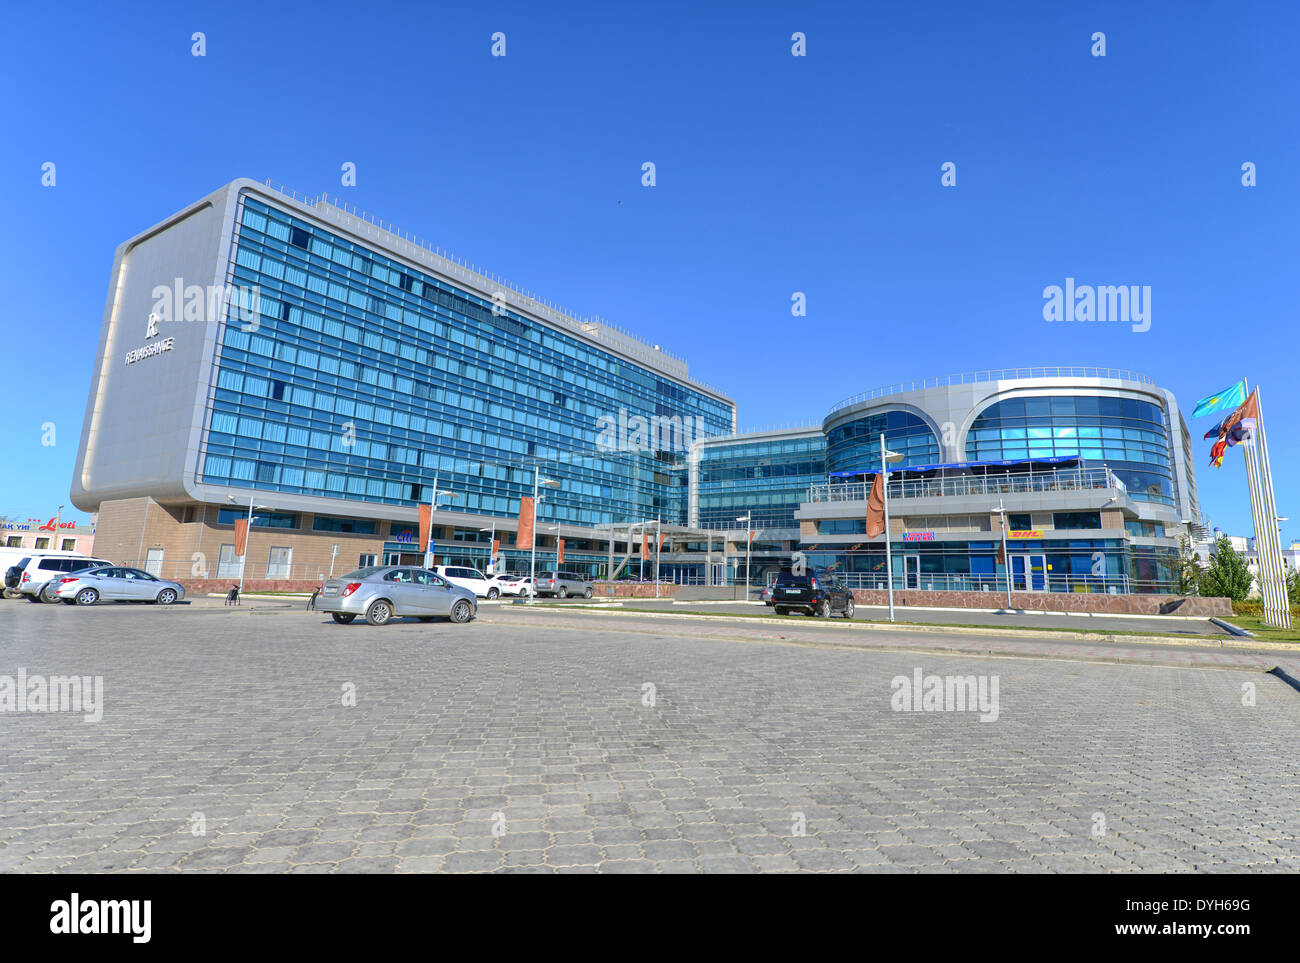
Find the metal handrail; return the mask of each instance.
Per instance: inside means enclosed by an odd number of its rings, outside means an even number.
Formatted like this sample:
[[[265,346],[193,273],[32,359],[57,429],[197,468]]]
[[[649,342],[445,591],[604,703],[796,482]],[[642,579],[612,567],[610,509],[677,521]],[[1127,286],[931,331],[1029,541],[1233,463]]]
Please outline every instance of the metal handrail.
[[[1061,377],[1070,378],[1100,378],[1131,381],[1144,384],[1155,384],[1150,376],[1125,369],[1094,367],[1048,366],[1036,367],[995,369],[942,376],[880,387],[844,399],[832,407],[829,413],[833,413],[862,402],[910,391],[1002,380]]]
[[[890,480],[887,486],[889,498],[988,496],[1035,492],[1053,492],[1110,489],[1126,490],[1124,485],[1108,467],[1037,473],[1025,472],[1000,475],[964,475],[956,477],[912,480],[898,479]],[[809,486],[806,502],[842,502],[867,500],[872,485],[866,482],[822,483]]]

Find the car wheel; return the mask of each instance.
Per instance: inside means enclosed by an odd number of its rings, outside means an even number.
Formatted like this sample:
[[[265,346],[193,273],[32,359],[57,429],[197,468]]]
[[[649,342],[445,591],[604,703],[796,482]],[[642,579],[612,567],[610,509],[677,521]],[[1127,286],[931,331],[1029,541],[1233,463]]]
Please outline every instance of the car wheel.
[[[852,598],[846,600],[843,616],[847,619],[852,619],[854,614],[854,602]]]
[[[378,599],[371,603],[365,614],[365,619],[370,625],[377,626],[383,625],[390,621],[394,614],[391,603],[385,599]]]
[[[568,591],[566,587],[562,586],[558,590],[557,594],[559,599],[564,599],[568,597]]]
[[[829,600],[825,598],[813,613],[816,617],[823,618],[829,618],[831,614]]]
[[[497,588],[493,587],[488,590],[487,595],[487,600],[496,600],[500,596],[500,592]]]
[[[330,614],[335,622],[341,624],[349,624],[356,618],[355,614],[351,613],[334,612]]]
[[[35,594],[25,594],[24,596],[29,602],[36,603],[40,604],[42,600],[40,597],[39,593]]]
[[[584,591],[583,597],[586,599],[591,599],[593,595],[593,590],[589,585]]]
[[[53,602],[59,599],[54,585],[50,581],[41,590],[40,595],[42,602]]]
[[[79,605],[87,606],[96,604],[99,599],[99,594],[94,588],[88,588],[80,591],[75,598],[75,603]]]
[[[167,588],[161,591],[156,599],[156,603],[162,605],[168,605],[172,604],[176,601],[177,597],[175,590]]]
[[[453,606],[450,612],[450,620],[455,623],[467,623],[472,617],[472,607],[467,600],[462,599],[456,602]]]

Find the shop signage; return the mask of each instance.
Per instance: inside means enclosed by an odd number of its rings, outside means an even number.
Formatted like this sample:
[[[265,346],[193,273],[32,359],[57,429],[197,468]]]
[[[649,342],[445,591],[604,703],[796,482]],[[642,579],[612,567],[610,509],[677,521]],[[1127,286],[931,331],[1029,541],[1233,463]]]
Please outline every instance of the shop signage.
[[[1042,530],[1011,530],[1008,534],[1009,539],[1040,539],[1044,536]]]

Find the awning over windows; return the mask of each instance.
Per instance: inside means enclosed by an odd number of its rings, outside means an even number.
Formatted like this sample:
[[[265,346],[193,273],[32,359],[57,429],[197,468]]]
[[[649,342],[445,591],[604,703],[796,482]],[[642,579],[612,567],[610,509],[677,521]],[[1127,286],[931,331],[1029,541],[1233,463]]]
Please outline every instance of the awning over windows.
[[[889,468],[890,475],[907,474],[927,475],[935,472],[958,471],[968,471],[972,474],[987,473],[990,468],[1008,468],[1030,466],[1030,470],[1039,465],[1052,468],[1073,467],[1081,463],[1082,459],[1077,456],[1053,456],[1047,457],[1007,460],[979,461]],[[868,470],[840,471],[829,473],[829,477],[838,478],[873,476],[878,473],[878,469]]]

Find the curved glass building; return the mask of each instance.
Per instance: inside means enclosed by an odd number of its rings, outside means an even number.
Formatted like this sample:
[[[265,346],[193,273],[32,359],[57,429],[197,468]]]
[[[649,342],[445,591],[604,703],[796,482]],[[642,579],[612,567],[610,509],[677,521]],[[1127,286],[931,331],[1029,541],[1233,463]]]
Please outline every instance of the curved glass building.
[[[884,539],[865,540],[865,500],[880,465],[880,439],[903,459],[889,465],[895,583],[898,588],[978,591],[995,589],[1009,578],[1018,590],[1077,592],[1173,592],[1177,536],[1200,518],[1189,435],[1173,396],[1146,376],[1114,368],[1027,368],[971,373],[891,386],[850,398],[835,406],[822,424],[827,441],[827,483],[813,487],[795,515],[800,524],[799,543],[814,565],[835,566],[853,583],[884,587]],[[1008,549],[1002,552],[1004,527]]]

